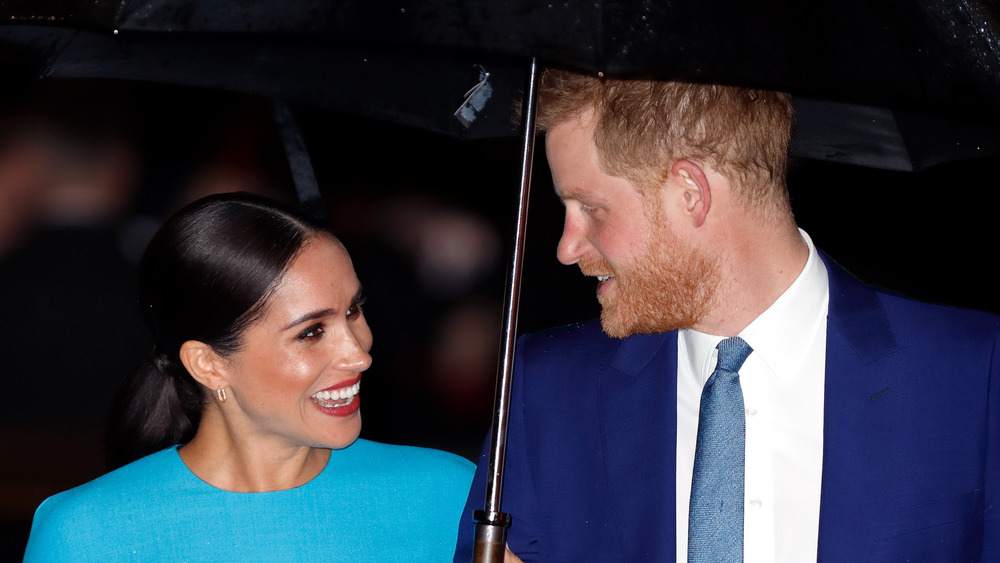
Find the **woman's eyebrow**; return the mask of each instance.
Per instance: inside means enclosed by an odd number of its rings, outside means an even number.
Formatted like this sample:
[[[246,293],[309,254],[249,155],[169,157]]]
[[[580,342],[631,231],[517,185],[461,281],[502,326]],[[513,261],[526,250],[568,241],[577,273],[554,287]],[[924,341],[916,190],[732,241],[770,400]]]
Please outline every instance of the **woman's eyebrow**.
[[[336,311],[330,308],[326,309],[310,312],[298,317],[281,330],[287,330],[296,326],[297,325],[306,321],[324,317],[333,315]]]
[[[307,313],[298,317],[281,330],[288,330],[306,321],[333,315],[336,313],[336,309],[328,308],[326,309],[320,310]],[[357,291],[352,299],[352,304],[359,302],[361,300],[363,289],[360,283]]]

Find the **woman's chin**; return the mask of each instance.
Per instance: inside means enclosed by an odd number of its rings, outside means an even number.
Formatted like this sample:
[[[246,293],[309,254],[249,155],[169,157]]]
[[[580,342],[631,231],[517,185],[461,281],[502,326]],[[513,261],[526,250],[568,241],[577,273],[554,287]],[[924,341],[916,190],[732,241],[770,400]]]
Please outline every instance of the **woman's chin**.
[[[351,417],[354,420],[346,421],[342,421],[350,424],[343,424],[334,432],[329,432],[315,441],[314,446],[333,450],[337,450],[346,448],[353,444],[359,437],[361,429],[361,420],[360,411]]]

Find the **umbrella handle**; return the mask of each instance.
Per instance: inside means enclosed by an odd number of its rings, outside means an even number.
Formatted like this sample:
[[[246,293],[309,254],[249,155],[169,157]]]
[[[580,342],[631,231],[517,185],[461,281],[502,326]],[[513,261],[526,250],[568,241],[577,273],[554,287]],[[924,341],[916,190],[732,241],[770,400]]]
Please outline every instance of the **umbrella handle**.
[[[490,515],[480,509],[473,513],[476,522],[473,561],[477,563],[503,563],[505,554],[507,531],[511,524],[511,515],[501,513]]]
[[[516,340],[516,329],[522,270],[535,135],[535,114],[538,84],[537,60],[533,58],[530,65],[529,79],[522,107],[522,126],[523,138],[520,188],[519,192],[515,239],[505,301],[501,354],[495,400],[495,414],[492,428],[484,510],[474,512],[476,527],[474,563],[503,562],[507,531],[511,524],[511,516],[501,512],[501,506],[511,386]]]

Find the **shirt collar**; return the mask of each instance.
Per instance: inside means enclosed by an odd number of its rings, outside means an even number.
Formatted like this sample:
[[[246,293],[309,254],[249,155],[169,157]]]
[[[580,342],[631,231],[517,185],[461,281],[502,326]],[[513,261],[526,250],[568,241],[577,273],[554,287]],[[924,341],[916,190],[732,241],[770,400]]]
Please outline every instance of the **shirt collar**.
[[[811,344],[817,335],[827,314],[829,295],[829,283],[826,268],[808,234],[800,229],[800,233],[809,250],[807,262],[794,282],[762,313],[738,334],[750,345],[757,360],[765,363],[781,381],[786,382],[798,376]],[[716,352],[715,348],[724,337],[699,332],[692,329],[683,329],[679,334],[681,345],[687,347],[687,354],[692,363],[693,373],[698,374],[703,384],[716,366]]]

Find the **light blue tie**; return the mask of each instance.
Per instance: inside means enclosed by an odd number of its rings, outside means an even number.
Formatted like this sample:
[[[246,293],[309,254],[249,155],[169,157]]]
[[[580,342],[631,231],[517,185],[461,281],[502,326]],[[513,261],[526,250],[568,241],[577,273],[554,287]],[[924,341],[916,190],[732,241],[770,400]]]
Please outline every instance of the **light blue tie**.
[[[702,392],[689,514],[688,563],[721,562],[743,562],[743,551],[745,433],[745,419],[744,402],[738,371],[752,351],[751,347],[739,337],[731,337],[717,344],[718,361]]]

